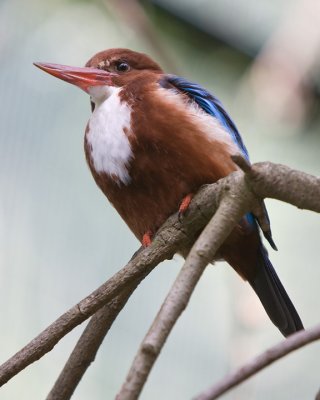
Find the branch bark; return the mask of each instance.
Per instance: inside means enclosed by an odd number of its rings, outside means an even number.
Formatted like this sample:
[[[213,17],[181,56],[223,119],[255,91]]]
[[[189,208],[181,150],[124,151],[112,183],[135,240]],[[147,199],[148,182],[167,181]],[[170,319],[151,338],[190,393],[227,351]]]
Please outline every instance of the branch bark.
[[[125,305],[130,296],[136,288],[136,285],[133,285],[124,291],[108,304],[101,308],[93,315],[71,354],[53,387],[47,397],[47,400],[65,400],[70,399],[73,393],[85,372],[94,360],[98,350],[102,343],[104,338],[108,332],[116,318]]]
[[[195,240],[195,236],[204,226],[214,213],[220,200],[228,191],[240,199],[247,196],[247,193],[254,193],[258,199],[269,197],[288,202],[301,208],[320,212],[320,179],[302,172],[296,171],[284,166],[270,163],[259,163],[252,166],[245,175],[242,171],[238,171],[221,180],[215,184],[207,186],[201,189],[192,202],[187,216],[180,222],[176,215],[170,217],[156,236],[151,246],[139,254],[122,269],[97,289],[61,316],[16,354],[0,366],[0,385],[4,384],[28,365],[37,360],[52,349],[59,341],[63,337],[75,327],[91,316],[99,309],[105,305],[109,305],[118,295],[132,285],[138,285],[161,261],[171,258],[179,249],[187,247]],[[229,209],[228,214],[233,211]]]
[[[232,373],[228,375],[222,380],[199,395],[194,398],[194,400],[213,400],[218,398],[229,390],[236,386],[274,362],[285,356],[293,351],[298,349],[319,339],[320,339],[320,324],[310,329],[303,331],[299,331],[266,351]]]
[[[209,218],[215,211],[215,201],[223,184],[217,182],[215,191],[214,186],[203,188],[195,198],[194,204],[190,208],[190,212],[187,218],[181,223],[176,215],[169,218],[154,239],[152,245],[140,253],[123,268],[101,286],[62,315],[17,353],[0,366],[0,387],[4,384],[27,366],[39,359],[53,348],[65,335],[92,315],[100,308],[112,301],[115,297],[132,284],[138,285],[159,263],[166,259],[171,259],[176,252],[178,248],[187,244],[191,239],[193,232],[201,230]]]
[[[194,245],[181,271],[140,347],[127,376],[126,380],[117,396],[117,400],[134,400],[138,398],[157,358],[168,336],[177,320],[186,307],[198,281],[206,266],[214,257],[221,245],[231,232],[233,228],[244,214],[256,206],[257,198],[253,190],[247,190],[253,181],[257,186],[261,183],[259,174],[246,163],[242,157],[233,157],[234,161],[246,172],[246,178],[236,186],[236,190],[231,186],[226,185],[221,197],[219,208]],[[264,183],[260,190],[266,190]]]
[[[186,307],[195,288],[195,287],[208,263],[213,260],[214,256],[230,233],[243,214],[249,210],[251,205],[256,201],[256,197],[249,191],[245,192],[245,185],[241,188],[237,188],[243,196],[239,199],[235,197],[235,193],[231,193],[226,196],[224,196],[217,211],[196,242],[186,260],[183,267],[146,336],[141,345],[130,369],[125,382],[121,390],[117,396],[117,400],[134,400],[138,398],[157,358],[168,336],[177,320]]]

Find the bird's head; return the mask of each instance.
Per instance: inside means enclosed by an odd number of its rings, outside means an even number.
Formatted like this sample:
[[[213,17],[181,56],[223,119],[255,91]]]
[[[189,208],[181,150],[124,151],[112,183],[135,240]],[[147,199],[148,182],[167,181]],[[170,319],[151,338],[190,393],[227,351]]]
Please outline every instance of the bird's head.
[[[103,51],[96,54],[86,63],[85,67],[74,67],[57,64],[47,63],[34,63],[35,66],[56,77],[79,87],[90,95],[93,103],[99,103],[109,96],[110,92],[110,87],[115,87],[119,88],[148,77],[152,74],[158,74],[162,73],[161,67],[145,54],[136,52],[126,49],[117,48]]]

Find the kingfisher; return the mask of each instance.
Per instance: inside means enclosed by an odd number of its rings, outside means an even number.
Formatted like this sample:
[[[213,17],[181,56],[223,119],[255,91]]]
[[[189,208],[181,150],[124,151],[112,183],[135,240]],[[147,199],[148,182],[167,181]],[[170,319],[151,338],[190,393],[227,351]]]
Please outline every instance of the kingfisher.
[[[115,48],[96,53],[82,68],[49,63],[34,63],[37,67],[54,76],[77,86],[90,95],[92,113],[85,130],[84,148],[87,162],[96,183],[143,246],[149,246],[156,232],[169,216],[178,210],[181,217],[186,213],[193,196],[202,185],[213,183],[239,169],[230,156],[240,153],[249,162],[248,152],[237,128],[220,101],[216,97],[199,85],[181,77],[164,73],[161,67],[147,55],[127,49]],[[269,259],[267,251],[262,242],[258,222],[253,213],[247,213],[239,222],[220,249],[217,258],[226,260],[240,276],[249,283],[259,298],[270,319],[285,337],[304,328],[297,312]],[[263,232],[272,247],[276,249],[270,230]]]

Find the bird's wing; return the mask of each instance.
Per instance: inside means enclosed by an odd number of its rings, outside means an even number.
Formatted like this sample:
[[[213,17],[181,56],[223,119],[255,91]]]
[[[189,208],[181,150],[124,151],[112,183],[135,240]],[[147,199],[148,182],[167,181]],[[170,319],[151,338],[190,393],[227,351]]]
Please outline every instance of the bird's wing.
[[[238,147],[244,157],[249,161],[249,156],[240,134],[237,128],[219,100],[206,90],[197,84],[189,81],[181,77],[173,75],[165,75],[163,79],[164,80],[178,90],[184,93],[207,113],[217,119],[230,135],[233,141]]]
[[[259,239],[258,248],[251,250],[255,252],[257,257],[254,267],[257,272],[253,276],[249,275],[244,275],[257,294],[268,315],[273,322],[280,330],[285,337],[303,328],[302,322],[289,297],[281,283],[268,257],[268,253]],[[200,86],[196,84],[179,77],[171,75],[166,75],[163,79],[163,87],[168,88],[172,87],[185,94],[203,110],[210,115],[218,120],[220,123],[230,135],[244,157],[249,161],[249,157],[248,152],[234,123],[227,113],[218,99]],[[252,237],[252,231],[258,232],[257,223],[258,222],[266,238],[274,249],[277,249],[272,239],[268,215],[264,204],[262,201],[260,218],[256,218],[253,213],[248,213],[243,217],[238,226],[246,234],[241,238],[241,234],[237,238],[237,243],[240,244],[243,239],[245,248],[249,237]],[[237,271],[239,267],[237,259],[231,259],[238,256],[236,251],[235,255],[229,254],[225,258]],[[246,271],[247,265],[239,269],[243,272]],[[253,236],[257,235],[253,232]],[[249,262],[245,259],[245,263]]]
[[[216,118],[229,134],[233,141],[238,147],[242,155],[249,161],[249,155],[241,136],[235,124],[228,114],[221,102],[216,97],[199,85],[189,81],[181,77],[173,75],[164,75],[160,82],[161,86],[165,88],[173,88],[185,94],[200,107],[200,108],[213,117]],[[267,229],[262,229],[263,233],[273,249],[278,250],[272,238],[269,219],[267,211],[263,202],[262,205],[268,227]],[[262,227],[259,220],[252,213],[248,213],[245,217],[249,227],[254,228],[256,227],[255,220],[257,220],[258,224]]]

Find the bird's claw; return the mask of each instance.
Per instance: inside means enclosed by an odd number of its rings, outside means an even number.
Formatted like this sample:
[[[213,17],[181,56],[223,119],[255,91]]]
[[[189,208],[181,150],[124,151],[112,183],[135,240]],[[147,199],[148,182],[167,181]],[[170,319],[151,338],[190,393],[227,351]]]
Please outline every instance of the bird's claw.
[[[145,247],[145,248],[151,245],[152,241],[152,237],[153,235],[151,231],[150,230],[148,231],[143,235],[142,242],[143,247]]]
[[[181,222],[182,219],[188,209],[190,204],[193,197],[193,194],[189,193],[191,194],[186,195],[183,199],[179,207],[178,214],[179,221]]]

